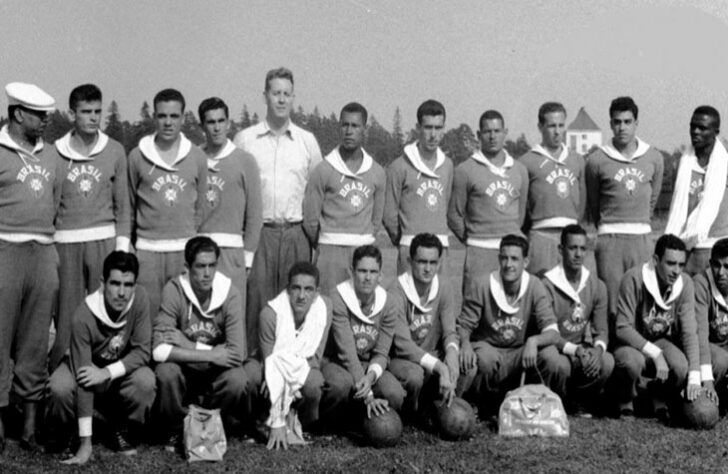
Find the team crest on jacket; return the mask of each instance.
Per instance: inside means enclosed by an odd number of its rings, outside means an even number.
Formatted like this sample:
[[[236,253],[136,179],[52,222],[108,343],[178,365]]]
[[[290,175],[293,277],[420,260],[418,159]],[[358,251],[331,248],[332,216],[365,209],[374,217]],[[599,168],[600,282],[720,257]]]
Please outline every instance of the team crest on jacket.
[[[124,333],[122,332],[115,335],[110,339],[108,344],[104,351],[99,356],[105,360],[119,360],[123,346],[124,338]]]
[[[654,304],[644,319],[643,320],[646,330],[650,336],[655,337],[663,335],[669,332],[671,324],[673,323],[674,319],[672,310],[660,310]]]
[[[71,169],[67,175],[67,180],[74,184],[78,192],[82,197],[87,198],[93,193],[94,185],[102,180],[102,174],[100,170],[94,166],[84,164]]]
[[[358,211],[360,209],[365,205],[366,201],[371,196],[371,190],[364,182],[356,180],[358,181],[349,181],[340,188],[339,195],[346,200],[353,209]]]
[[[412,340],[419,346],[423,343],[429,332],[432,326],[432,313],[417,313],[413,310],[413,317],[412,321],[409,325],[410,332]]]
[[[510,181],[504,180],[497,180],[488,185],[485,192],[488,196],[494,200],[496,207],[499,211],[504,211],[509,203],[509,200],[518,196],[518,194]]]
[[[491,328],[497,333],[502,341],[507,344],[515,341],[517,336],[521,331],[523,327],[523,320],[515,316],[507,316],[503,317],[503,313],[499,310],[499,317],[491,324]]]
[[[717,309],[716,314],[712,321],[710,321],[711,334],[715,338],[710,338],[720,341],[724,341],[728,335],[728,313],[720,309]]]
[[[366,324],[353,323],[351,326],[353,331],[356,349],[359,355],[364,355],[373,347],[378,335],[378,330],[375,326]]]
[[[424,199],[425,204],[428,210],[435,212],[437,210],[440,199],[443,195],[444,189],[442,185],[438,180],[429,179],[422,182],[419,186],[416,192],[417,196]]]
[[[645,175],[640,169],[631,167],[620,168],[614,177],[615,181],[622,183],[624,185],[628,195],[632,196],[636,194],[639,184],[646,181]]]
[[[164,174],[156,179],[151,188],[158,193],[162,193],[163,200],[168,207],[175,207],[180,195],[188,184],[185,179],[173,174]]]
[[[216,208],[220,201],[220,193],[223,191],[225,183],[223,179],[218,176],[212,175],[208,175],[207,180],[208,188],[205,196],[207,201],[210,208]]]
[[[217,341],[221,335],[221,331],[216,326],[213,322],[207,321],[202,321],[191,324],[184,332],[190,340],[210,345],[214,345],[215,341]]]
[[[575,333],[581,331],[586,326],[587,322],[586,317],[584,313],[584,307],[579,303],[574,302],[572,306],[571,316],[563,321],[562,325],[567,331]]]
[[[43,195],[45,187],[45,183],[48,183],[51,179],[50,172],[40,165],[28,164],[21,168],[16,177],[17,180],[27,184],[35,198],[39,198]]]
[[[563,199],[569,198],[570,192],[570,188],[576,184],[576,177],[571,170],[562,166],[560,166],[550,172],[546,178],[546,181],[550,184],[555,185],[557,196]]]
[[[704,183],[702,177],[700,177],[691,181],[690,185],[689,194],[693,196],[697,195],[698,200],[702,200],[703,196],[704,188]]]

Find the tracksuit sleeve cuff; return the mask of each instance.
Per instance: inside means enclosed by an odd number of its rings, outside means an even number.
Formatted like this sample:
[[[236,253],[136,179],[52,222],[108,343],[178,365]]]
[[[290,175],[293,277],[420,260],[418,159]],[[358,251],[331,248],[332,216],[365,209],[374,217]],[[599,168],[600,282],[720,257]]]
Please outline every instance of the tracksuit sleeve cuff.
[[[661,355],[662,351],[659,347],[649,341],[643,346],[642,351],[643,353],[652,359],[655,359]]]
[[[562,352],[567,355],[571,355],[572,356],[576,355],[576,352],[579,346],[576,344],[570,342],[566,342],[564,345]]]
[[[701,383],[701,372],[698,370],[693,370],[689,372],[688,377],[688,385],[700,385]]]
[[[166,343],[162,343],[153,349],[153,360],[159,363],[166,362],[172,350],[172,345]]]
[[[255,253],[251,251],[245,250],[244,253],[245,264],[246,268],[251,268],[253,263]]]
[[[117,236],[115,240],[115,250],[120,251],[127,252],[128,254],[130,247],[130,240],[128,237],[124,236]]]
[[[705,382],[708,381],[714,381],[713,373],[711,364],[704,364],[699,367],[701,368],[700,369],[701,381]]]
[[[543,328],[541,331],[542,334],[550,330],[556,331],[558,334],[559,330],[557,323],[553,323]]]
[[[383,373],[383,369],[380,365],[375,363],[376,364],[371,364],[368,368],[367,373],[372,372],[375,374],[375,382],[380,378]]]
[[[593,344],[596,346],[598,346],[602,348],[605,353],[607,352],[607,344],[602,340],[598,340]]]
[[[79,437],[92,437],[92,423],[93,417],[82,417],[78,419]]]
[[[208,351],[212,350],[213,347],[209,345],[200,342],[196,342],[195,347],[196,350],[201,351]]]
[[[269,424],[269,428],[279,428],[284,427],[286,426],[286,422],[285,417],[277,417],[276,419],[272,420],[270,420]]]
[[[422,357],[419,364],[429,372],[433,372],[436,365],[439,360],[435,357],[428,353],[425,353]]]
[[[106,368],[109,372],[112,380],[114,380],[126,374],[126,369],[122,361],[118,361],[113,363],[106,366]]]

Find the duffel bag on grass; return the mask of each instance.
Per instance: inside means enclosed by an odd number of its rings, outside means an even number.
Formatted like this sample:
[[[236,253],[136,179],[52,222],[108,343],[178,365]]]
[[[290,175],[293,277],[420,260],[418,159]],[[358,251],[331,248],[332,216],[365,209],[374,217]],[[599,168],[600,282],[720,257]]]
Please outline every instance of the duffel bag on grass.
[[[532,436],[569,436],[569,423],[560,397],[543,384],[525,384],[525,371],[522,375],[520,387],[508,392],[500,407],[498,425],[500,435],[513,437]]]
[[[207,409],[191,404],[184,420],[184,445],[186,457],[189,462],[202,461],[221,461],[226,451],[226,438],[219,409]]]

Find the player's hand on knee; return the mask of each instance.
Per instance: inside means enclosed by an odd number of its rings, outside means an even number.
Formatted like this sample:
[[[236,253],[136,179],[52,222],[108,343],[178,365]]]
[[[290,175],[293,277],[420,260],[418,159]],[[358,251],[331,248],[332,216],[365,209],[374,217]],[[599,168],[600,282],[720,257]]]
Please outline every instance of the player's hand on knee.
[[[669,375],[669,368],[667,363],[662,353],[660,353],[657,358],[654,359],[655,366],[656,370],[656,374],[655,378],[659,381],[663,382],[666,381]]]
[[[599,346],[591,348],[585,349],[585,355],[582,364],[584,375],[590,378],[595,378],[599,375],[601,367],[601,360],[603,349]]]
[[[365,402],[367,409],[367,417],[370,418],[373,416],[378,416],[382,415],[389,410],[388,400],[376,398],[372,395],[365,400]]]
[[[370,396],[373,383],[372,376],[371,378],[370,374],[374,375],[373,372],[368,372],[365,376],[360,379],[355,385],[355,390],[354,399],[365,399]]]
[[[267,448],[269,450],[273,449],[277,450],[281,448],[285,450],[288,448],[286,432],[287,428],[283,426],[284,427],[272,428],[271,427],[268,439]]]

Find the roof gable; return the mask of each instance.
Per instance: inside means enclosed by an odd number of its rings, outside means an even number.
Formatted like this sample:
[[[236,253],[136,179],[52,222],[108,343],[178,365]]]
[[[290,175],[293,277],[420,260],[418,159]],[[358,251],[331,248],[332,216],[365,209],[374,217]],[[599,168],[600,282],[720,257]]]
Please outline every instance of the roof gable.
[[[600,129],[593,120],[587,113],[583,106],[579,110],[577,115],[571,124],[567,128],[568,131],[601,131]]]

